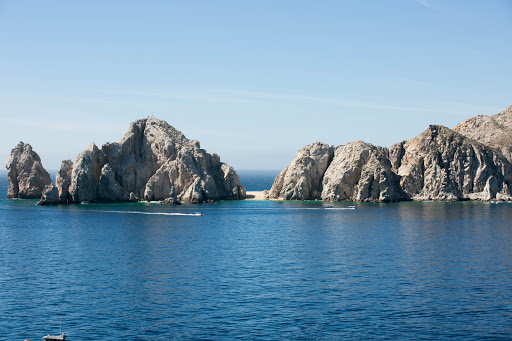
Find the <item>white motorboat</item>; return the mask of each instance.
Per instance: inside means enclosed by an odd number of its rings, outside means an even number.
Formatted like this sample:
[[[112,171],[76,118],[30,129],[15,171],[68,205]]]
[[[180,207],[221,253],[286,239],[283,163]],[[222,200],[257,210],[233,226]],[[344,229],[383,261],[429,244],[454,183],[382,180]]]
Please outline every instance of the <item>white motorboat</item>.
[[[58,335],[49,335],[49,334],[43,337],[44,340],[51,341],[61,341],[66,339],[66,335],[65,333],[61,333]]]

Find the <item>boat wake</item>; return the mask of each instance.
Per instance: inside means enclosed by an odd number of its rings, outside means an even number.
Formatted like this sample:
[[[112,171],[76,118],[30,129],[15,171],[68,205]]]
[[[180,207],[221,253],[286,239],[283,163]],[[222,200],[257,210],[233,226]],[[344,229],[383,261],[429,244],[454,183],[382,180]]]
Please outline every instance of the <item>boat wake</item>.
[[[291,207],[284,208],[284,209],[295,210],[354,210],[357,208],[352,206],[350,207],[299,207],[295,208]]]
[[[153,215],[174,216],[203,216],[203,213],[198,212],[194,213],[179,213],[175,212],[171,213],[165,212],[154,212],[132,211],[128,211],[106,210],[88,210],[86,211],[93,212],[109,213],[126,214],[132,214]]]
[[[318,207],[284,207],[236,207],[235,208],[229,207],[219,207],[214,209],[219,210],[237,210],[248,211],[246,210],[253,211],[277,211],[298,210],[335,210],[333,211],[340,210],[356,210],[356,206],[340,207],[324,207],[326,206]]]
[[[350,206],[348,207],[326,207],[323,209],[336,210],[354,210],[357,208],[354,206]]]

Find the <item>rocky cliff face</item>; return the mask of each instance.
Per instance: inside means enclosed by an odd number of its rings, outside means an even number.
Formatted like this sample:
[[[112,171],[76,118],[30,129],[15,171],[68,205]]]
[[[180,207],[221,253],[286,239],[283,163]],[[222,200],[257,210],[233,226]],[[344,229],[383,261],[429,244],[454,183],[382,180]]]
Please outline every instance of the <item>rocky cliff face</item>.
[[[506,109],[498,114],[492,116],[478,115],[458,124],[453,130],[484,144],[501,151],[506,158],[510,161],[512,161],[512,106],[510,106]]]
[[[512,167],[509,161],[500,153],[487,146],[473,140],[443,126],[431,126],[426,131],[403,145],[404,152],[398,163],[399,167],[397,173],[400,177],[400,186],[409,197],[415,200],[433,200],[448,201],[468,199],[490,200],[495,198],[506,199],[512,197]]]
[[[300,150],[291,164],[280,173],[276,178],[270,192],[270,197],[273,198],[281,197],[287,200],[297,200],[320,199],[322,178],[333,157],[334,148],[324,143],[317,142],[307,146]]]
[[[52,182],[49,174],[42,165],[39,155],[34,151],[30,145],[20,142],[17,146],[13,148],[7,161],[6,166],[8,173],[8,187],[7,198],[38,199],[40,198],[45,187],[52,184]]]
[[[499,130],[493,136],[501,136],[497,143],[495,139],[488,145],[479,142],[473,138],[442,126],[431,126],[424,132],[411,140],[398,143],[389,148],[378,147],[361,141],[354,142],[334,148],[321,143],[316,143],[301,150],[293,161],[276,179],[270,192],[270,198],[280,198],[288,200],[304,200],[319,199],[327,201],[368,201],[385,202],[405,200],[433,200],[437,201],[472,200],[488,200],[493,199],[512,200],[512,165],[505,155],[507,148],[512,147],[507,141],[512,135],[507,135],[506,129],[512,121],[512,106],[492,118],[486,126],[499,124]],[[465,126],[470,133],[469,124],[458,126],[460,131]],[[487,141],[486,137],[478,135],[480,140]]]
[[[62,161],[60,169],[56,176],[56,187],[59,194],[59,203],[66,203],[72,200],[71,196],[69,192],[69,188],[71,183],[71,179],[73,166],[73,161],[69,160]]]
[[[388,152],[386,148],[378,147],[361,141],[357,141],[336,148],[334,158],[324,175],[322,182],[322,200],[333,201],[349,200],[350,201],[378,201],[385,202],[396,201],[405,199],[404,195],[397,183],[398,177],[392,170],[391,164],[388,158]]]
[[[198,141],[188,139],[180,132],[164,121],[149,117],[134,122],[119,143],[108,143],[99,148],[95,144],[91,144],[88,149],[79,154],[75,162],[67,161],[63,162],[57,178],[58,202],[79,202],[83,201],[116,202],[132,201],[140,199],[151,200],[164,200],[170,203],[199,203],[212,200],[227,199],[244,199],[246,189],[240,184],[238,176],[231,167],[221,162],[218,155],[207,153],[200,145]],[[54,189],[48,188],[48,194],[55,199]],[[42,200],[43,204],[54,204],[54,200]]]

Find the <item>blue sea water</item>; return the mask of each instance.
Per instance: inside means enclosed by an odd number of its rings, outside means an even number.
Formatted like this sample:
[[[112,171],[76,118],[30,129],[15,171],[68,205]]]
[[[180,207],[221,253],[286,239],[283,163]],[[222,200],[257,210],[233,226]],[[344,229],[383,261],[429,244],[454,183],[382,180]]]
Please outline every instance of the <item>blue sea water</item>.
[[[241,171],[237,171],[241,183],[245,186],[247,191],[257,191],[270,190],[271,187],[275,178],[281,171],[275,170],[261,170],[257,171],[251,170],[243,170]]]
[[[512,204],[455,203],[356,204],[357,210],[346,209],[350,203],[335,204],[330,209],[320,202],[223,201],[216,204],[170,206],[154,204],[100,204],[42,207],[20,200],[5,200],[6,186],[5,175],[0,183],[0,332],[7,340],[40,339],[49,332],[59,332],[59,322],[70,340],[232,340],[337,340],[341,339],[420,340],[512,340]]]

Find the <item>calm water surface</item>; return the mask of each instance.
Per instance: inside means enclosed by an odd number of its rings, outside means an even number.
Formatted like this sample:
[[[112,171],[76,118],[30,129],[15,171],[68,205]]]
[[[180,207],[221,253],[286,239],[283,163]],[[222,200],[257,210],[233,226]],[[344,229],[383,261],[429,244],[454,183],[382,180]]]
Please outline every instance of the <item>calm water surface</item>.
[[[18,200],[2,199],[0,206],[0,331],[14,340],[40,339],[49,332],[59,332],[59,320],[71,340],[265,339],[331,340],[336,339],[460,339],[512,339],[512,204],[464,203],[444,203],[356,204],[357,210],[344,209],[350,204],[335,204],[333,209],[327,209],[317,202],[221,202],[217,204],[174,207],[141,204],[79,205],[41,207]],[[7,191],[3,182],[1,193]]]

